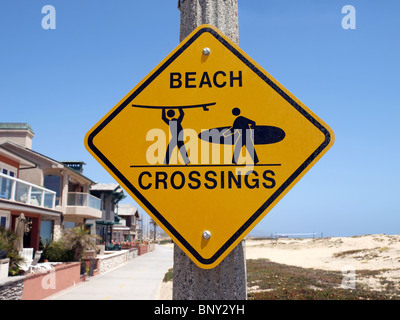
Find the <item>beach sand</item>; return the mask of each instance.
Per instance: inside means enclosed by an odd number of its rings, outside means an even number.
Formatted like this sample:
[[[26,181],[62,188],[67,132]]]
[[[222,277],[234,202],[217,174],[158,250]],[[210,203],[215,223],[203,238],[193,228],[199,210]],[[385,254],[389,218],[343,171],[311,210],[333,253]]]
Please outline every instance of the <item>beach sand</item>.
[[[281,238],[277,240],[255,240],[250,238],[246,239],[246,259],[265,259],[282,264],[291,265],[306,268],[310,268],[343,272],[344,275],[350,271],[354,272],[356,283],[362,283],[367,285],[373,290],[381,290],[385,285],[385,280],[395,282],[400,290],[400,235],[394,235],[376,234],[350,237],[310,238],[299,239],[295,238]],[[172,299],[172,284],[163,284],[160,289],[160,299]],[[356,273],[360,270],[373,270],[380,271],[377,275],[365,276]]]
[[[400,235],[390,235],[378,234],[376,235],[369,235],[349,237],[339,237],[308,239],[288,239],[282,238],[276,241],[266,240],[246,240],[246,259],[255,259],[264,258],[274,262],[306,268],[339,271],[345,274],[351,271],[355,272],[355,276],[356,282],[366,284],[373,290],[381,290],[385,284],[385,280],[396,282],[398,288],[400,285]],[[360,270],[381,270],[378,275],[372,276],[362,276],[356,273]]]

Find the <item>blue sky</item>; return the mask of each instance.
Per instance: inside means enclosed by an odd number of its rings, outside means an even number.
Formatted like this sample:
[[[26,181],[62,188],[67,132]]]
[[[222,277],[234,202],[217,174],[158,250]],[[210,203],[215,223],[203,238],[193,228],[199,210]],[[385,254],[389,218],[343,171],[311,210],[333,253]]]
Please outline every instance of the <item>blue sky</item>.
[[[275,207],[251,233],[255,234],[321,232],[326,236],[346,236],[377,233],[398,234],[400,225],[399,192],[399,137],[400,101],[398,97],[400,66],[399,19],[400,3],[395,0],[325,0],[255,0],[251,1],[239,0],[240,47],[330,126],[335,132],[335,145]],[[113,182],[112,178],[85,149],[83,142],[86,132],[179,44],[179,30],[180,18],[176,0],[107,0],[64,1],[58,0],[1,0],[0,8],[0,122],[28,122],[35,132],[33,149],[57,160],[80,160],[86,162],[84,174],[97,182]],[[44,30],[41,25],[43,5],[52,4],[56,10],[56,30]],[[350,4],[356,8],[356,30],[342,29],[342,7]],[[125,202],[135,203],[129,197]]]

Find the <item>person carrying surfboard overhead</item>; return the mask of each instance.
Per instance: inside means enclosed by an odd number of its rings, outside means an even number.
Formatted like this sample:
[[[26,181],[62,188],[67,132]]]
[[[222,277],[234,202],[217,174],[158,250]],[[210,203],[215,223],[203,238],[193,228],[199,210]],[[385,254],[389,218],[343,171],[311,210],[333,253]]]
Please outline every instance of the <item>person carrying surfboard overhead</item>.
[[[240,115],[241,111],[239,108],[232,109],[232,113],[236,118],[232,126],[223,133],[224,138],[234,134],[234,152],[232,162],[233,164],[237,164],[242,147],[246,145],[246,148],[253,160],[254,164],[257,164],[259,161],[254,145],[254,129],[257,124],[253,121]]]
[[[184,112],[182,108],[178,109],[180,115],[176,117],[175,111],[171,109],[166,112],[166,109],[162,108],[162,119],[169,127],[170,132],[172,137],[168,145],[164,162],[164,164],[169,164],[171,159],[172,153],[175,147],[178,147],[184,161],[186,166],[190,161],[183,141],[183,129],[181,124],[184,116]]]

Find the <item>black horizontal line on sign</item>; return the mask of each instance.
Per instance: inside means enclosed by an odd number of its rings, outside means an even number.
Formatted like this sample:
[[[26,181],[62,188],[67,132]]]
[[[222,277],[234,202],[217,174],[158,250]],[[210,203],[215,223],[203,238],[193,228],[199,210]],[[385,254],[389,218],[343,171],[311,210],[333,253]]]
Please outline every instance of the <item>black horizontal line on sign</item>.
[[[236,164],[208,164],[204,165],[132,165],[129,167],[134,168],[151,168],[149,167],[158,168],[162,167],[166,168],[171,167],[171,168],[182,167],[231,167],[249,167],[270,166],[281,166],[281,164],[258,164],[250,165],[242,164],[244,165]]]

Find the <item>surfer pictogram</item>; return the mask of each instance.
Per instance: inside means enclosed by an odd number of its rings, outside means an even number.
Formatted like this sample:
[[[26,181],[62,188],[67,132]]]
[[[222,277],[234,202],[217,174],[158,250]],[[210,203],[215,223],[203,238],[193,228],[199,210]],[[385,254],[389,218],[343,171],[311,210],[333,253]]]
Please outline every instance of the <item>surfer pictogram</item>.
[[[250,154],[255,165],[260,162],[255,149],[255,145],[264,145],[276,143],[282,141],[285,137],[285,132],[280,128],[273,126],[261,125],[257,125],[255,121],[241,116],[241,110],[238,108],[233,108],[232,113],[236,118],[231,126],[219,127],[206,130],[200,133],[198,136],[201,140],[223,145],[234,145],[234,150],[232,162],[234,164],[238,163],[239,156],[244,145]]]
[[[254,145],[254,129],[256,125],[255,121],[253,121],[240,115],[241,112],[239,108],[235,108],[232,110],[232,114],[237,117],[231,127],[222,133],[224,137],[234,136],[234,152],[232,160],[232,164],[237,164],[243,146],[245,146],[248,152],[252,158],[254,164],[257,164],[259,161]]]
[[[169,165],[174,148],[177,147],[181,154],[186,166],[190,162],[183,140],[183,134],[182,121],[184,116],[184,112],[182,108],[178,108],[179,114],[177,118],[175,112],[172,108],[167,113],[165,107],[162,111],[162,119],[169,127],[170,132],[172,137],[167,147],[165,159],[163,163]]]
[[[255,149],[255,145],[264,145],[276,143],[282,141],[285,137],[285,132],[280,128],[272,126],[262,125],[257,125],[256,122],[241,115],[241,110],[238,108],[233,108],[232,113],[236,118],[231,126],[218,127],[202,131],[198,136],[199,139],[212,143],[224,145],[234,145],[232,165],[238,165],[238,159],[244,146],[252,158],[254,166],[259,163],[259,158]],[[190,161],[183,139],[183,130],[182,122],[185,114],[183,109],[201,108],[205,111],[209,111],[208,107],[216,105],[215,101],[214,103],[201,104],[181,106],[161,106],[141,105],[133,104],[132,106],[138,108],[155,109],[162,110],[162,119],[169,127],[171,138],[167,147],[164,164],[169,165],[173,151],[177,146],[186,166]]]
[[[158,109],[162,109],[162,120],[169,126],[169,130],[171,134],[171,139],[168,144],[164,161],[164,164],[169,165],[173,151],[177,147],[183,159],[185,165],[188,165],[190,162],[187,152],[186,148],[183,141],[183,131],[182,122],[185,115],[183,109],[201,108],[205,111],[209,111],[208,107],[215,105],[217,103],[205,103],[207,104],[202,104],[182,106],[159,106],[139,105],[133,104],[132,106],[137,108]],[[179,114],[177,117],[175,110],[178,110]]]

